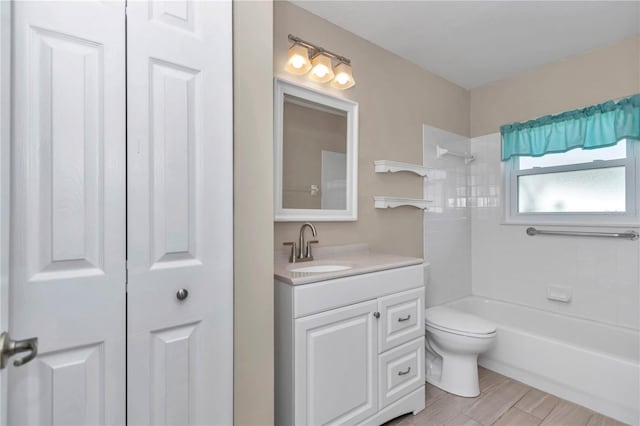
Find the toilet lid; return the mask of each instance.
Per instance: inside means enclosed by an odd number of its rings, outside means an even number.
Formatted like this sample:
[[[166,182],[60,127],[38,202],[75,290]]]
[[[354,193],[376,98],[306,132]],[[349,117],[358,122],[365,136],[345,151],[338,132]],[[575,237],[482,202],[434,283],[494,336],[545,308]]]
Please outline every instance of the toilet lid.
[[[479,335],[495,333],[497,327],[491,322],[476,316],[465,313],[457,310],[442,306],[438,306],[426,309],[425,314],[425,322],[426,324],[449,330]]]

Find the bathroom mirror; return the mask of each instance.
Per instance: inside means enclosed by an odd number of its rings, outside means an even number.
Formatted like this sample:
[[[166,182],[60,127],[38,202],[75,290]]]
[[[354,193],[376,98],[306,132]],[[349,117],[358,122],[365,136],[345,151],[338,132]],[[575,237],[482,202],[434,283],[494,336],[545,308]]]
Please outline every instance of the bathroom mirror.
[[[276,79],[275,83],[274,128],[275,135],[274,164],[275,221],[352,221],[357,219],[357,181],[358,103],[332,96]]]

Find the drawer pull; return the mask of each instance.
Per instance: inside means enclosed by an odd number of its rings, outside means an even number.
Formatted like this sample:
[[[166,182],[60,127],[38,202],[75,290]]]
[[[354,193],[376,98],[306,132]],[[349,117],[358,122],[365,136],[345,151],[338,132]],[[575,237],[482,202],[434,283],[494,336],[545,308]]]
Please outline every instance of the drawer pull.
[[[398,318],[398,322],[401,322],[408,321],[411,317],[410,313],[409,315],[405,316],[407,317],[402,318]]]
[[[398,375],[401,376],[408,374],[411,370],[411,367],[409,366],[406,371],[400,371],[399,370]]]

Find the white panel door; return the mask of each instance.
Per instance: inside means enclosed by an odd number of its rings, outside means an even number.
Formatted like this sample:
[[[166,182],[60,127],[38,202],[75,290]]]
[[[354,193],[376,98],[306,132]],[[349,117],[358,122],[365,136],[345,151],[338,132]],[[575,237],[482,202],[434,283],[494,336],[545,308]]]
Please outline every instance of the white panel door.
[[[334,424],[349,425],[359,423],[376,413],[378,404],[377,361],[377,321],[374,316],[378,303],[374,300],[340,308],[295,320],[295,352],[294,356],[295,370],[295,424],[300,426]]]
[[[10,110],[11,106],[10,87],[11,19],[11,2],[0,2],[0,333],[8,330],[9,286],[8,274],[9,270],[9,264],[10,196]],[[1,369],[0,374],[0,425],[7,425],[7,377],[6,369]]]
[[[127,15],[128,135],[128,419],[130,425],[201,424],[232,425],[233,330],[232,235],[232,97],[231,1],[129,2]],[[189,293],[182,293],[181,300],[176,296],[182,288]]]
[[[8,425],[56,425],[124,424],[125,418],[125,211],[125,2],[78,2],[13,2],[13,150],[10,300],[10,334],[15,339],[39,337],[39,356],[21,368],[9,363]]]

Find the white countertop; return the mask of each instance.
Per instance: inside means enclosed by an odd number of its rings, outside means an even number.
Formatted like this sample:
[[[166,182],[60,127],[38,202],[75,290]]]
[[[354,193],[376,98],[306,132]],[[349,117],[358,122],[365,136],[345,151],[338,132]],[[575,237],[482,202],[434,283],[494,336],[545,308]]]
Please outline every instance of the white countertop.
[[[275,279],[293,285],[305,284],[356,275],[402,267],[423,264],[423,259],[419,258],[370,252],[366,244],[356,244],[352,245],[329,247],[319,247],[314,250],[314,261],[288,263],[288,249],[276,253],[274,272]],[[350,269],[337,271],[313,273],[307,272],[292,272],[291,269],[321,265],[336,265],[349,266]]]

